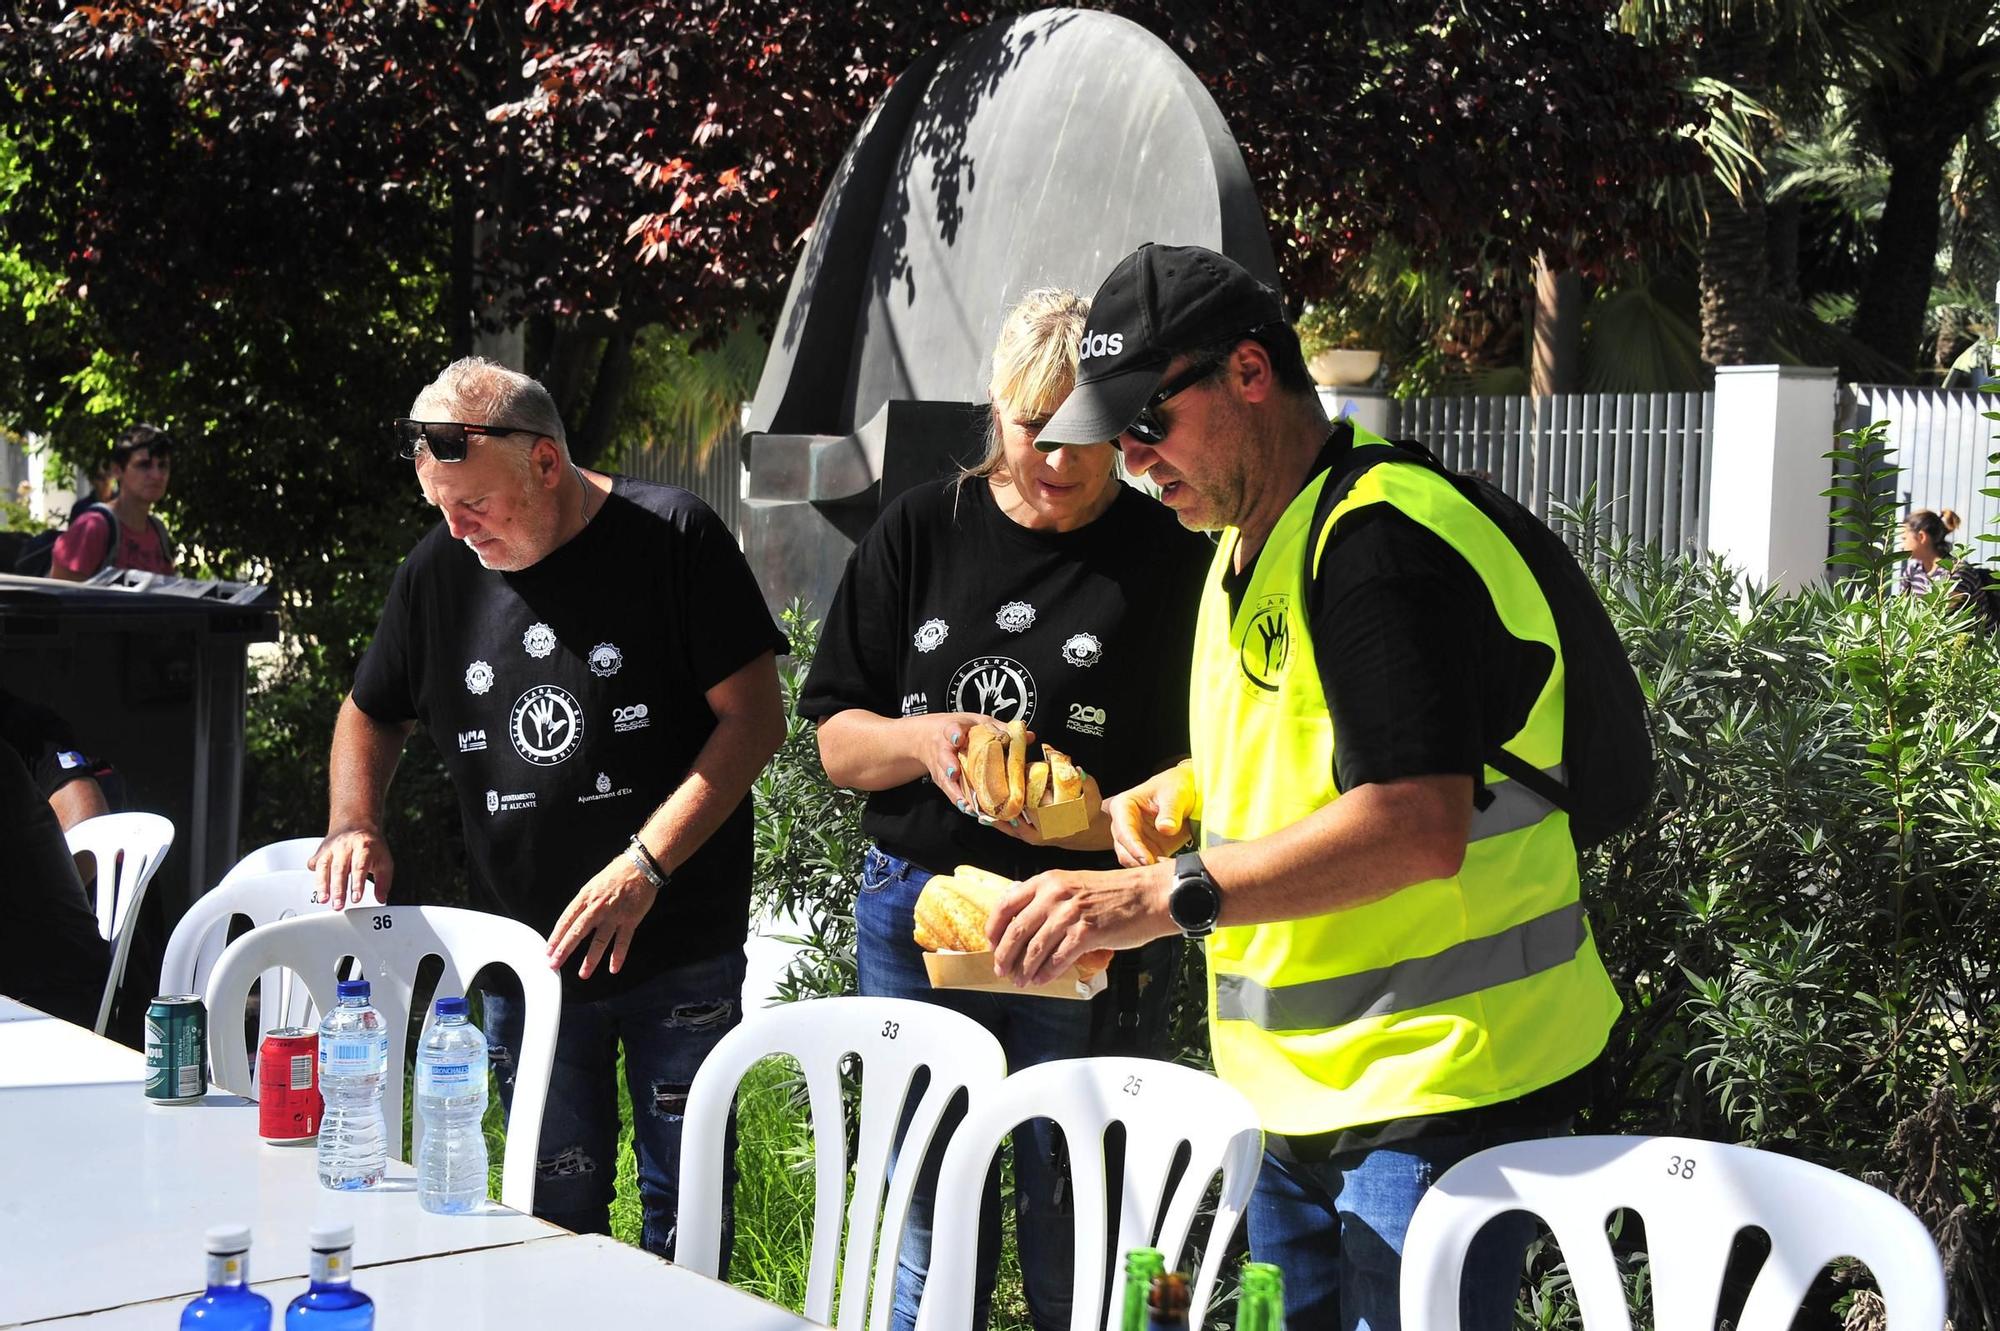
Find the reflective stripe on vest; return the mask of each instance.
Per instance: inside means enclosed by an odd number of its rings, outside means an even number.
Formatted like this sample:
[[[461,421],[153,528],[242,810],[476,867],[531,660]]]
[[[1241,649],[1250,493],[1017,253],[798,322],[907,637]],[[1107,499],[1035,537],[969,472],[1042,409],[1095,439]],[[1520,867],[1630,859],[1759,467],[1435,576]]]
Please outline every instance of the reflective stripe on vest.
[[[1619,1007],[1580,904],[1575,852],[1565,814],[1489,767],[1482,778],[1492,798],[1471,820],[1464,862],[1456,877],[1411,884],[1386,897],[1328,915],[1217,930],[1207,941],[1215,1069],[1256,1103],[1267,1131],[1310,1133],[1508,1100],[1559,1079],[1597,1056]],[[1225,532],[1203,596],[1190,688],[1191,742],[1205,847],[1276,833],[1337,800],[1334,729],[1321,686],[1307,608],[1308,579],[1339,520],[1367,504],[1392,505],[1455,549],[1479,577],[1506,632],[1549,649],[1553,668],[1508,749],[1525,762],[1561,780],[1563,663],[1552,613],[1527,567],[1506,537],[1445,479],[1418,465],[1384,463],[1365,471],[1317,529],[1311,521],[1328,477],[1316,477],[1279,518],[1235,603],[1226,590],[1238,536]],[[1382,443],[1357,429],[1357,448]]]
[[[1497,934],[1463,942],[1439,953],[1364,972],[1272,988],[1240,975],[1216,975],[1216,1016],[1222,1020],[1243,1020],[1269,1031],[1307,1030],[1340,1026],[1358,1020],[1436,1004],[1534,975],[1572,960],[1587,936],[1580,903],[1571,903]]]

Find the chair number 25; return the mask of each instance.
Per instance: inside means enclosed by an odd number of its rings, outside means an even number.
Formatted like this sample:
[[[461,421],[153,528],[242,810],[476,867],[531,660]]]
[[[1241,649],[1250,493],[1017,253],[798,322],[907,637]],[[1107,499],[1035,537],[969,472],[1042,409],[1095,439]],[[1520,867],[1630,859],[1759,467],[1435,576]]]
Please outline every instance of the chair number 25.
[[[394,917],[386,914],[379,914],[372,917],[372,926],[376,932],[392,929]]]
[[[1136,1075],[1127,1077],[1121,1089],[1126,1095],[1136,1096],[1141,1093],[1143,1086],[1143,1079]]]
[[[1690,1179],[1694,1177],[1697,1161],[1692,1157],[1684,1157],[1676,1155],[1670,1157],[1670,1161],[1668,1170],[1669,1176],[1684,1179]]]
[[[901,1026],[895,1021],[884,1021],[880,1033],[883,1038],[894,1040],[898,1038]]]

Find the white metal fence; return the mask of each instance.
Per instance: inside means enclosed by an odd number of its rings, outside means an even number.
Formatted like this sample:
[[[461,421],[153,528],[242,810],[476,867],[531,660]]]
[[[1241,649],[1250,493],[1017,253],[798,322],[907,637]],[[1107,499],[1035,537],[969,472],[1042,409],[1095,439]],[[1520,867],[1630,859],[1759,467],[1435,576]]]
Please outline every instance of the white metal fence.
[[[1842,396],[1842,427],[1855,429],[1880,420],[1889,423],[1885,442],[1901,472],[1897,487],[1903,510],[1951,508],[1964,520],[1956,537],[1962,549],[1980,551],[1989,559],[1996,551],[1992,543],[1975,544],[1978,533],[2000,533],[2000,501],[1980,493],[1995,484],[1987,478],[1990,456],[2000,448],[1995,424],[1983,414],[2000,408],[2000,397],[1975,391],[1874,385],[1847,385]]]
[[[1710,466],[1714,393],[1569,394],[1546,397],[1436,397],[1391,402],[1391,434],[1421,442],[1454,470],[1487,473],[1493,483],[1547,521],[1552,500],[1577,507],[1593,491],[1596,508],[1607,510],[1611,531],[1668,549],[1703,550],[1707,539],[1707,479]]]
[[[740,511],[744,472],[736,439],[725,438],[711,449],[706,459],[697,462],[685,448],[661,445],[628,450],[616,470],[639,479],[674,485],[693,491],[709,505],[741,541]]]

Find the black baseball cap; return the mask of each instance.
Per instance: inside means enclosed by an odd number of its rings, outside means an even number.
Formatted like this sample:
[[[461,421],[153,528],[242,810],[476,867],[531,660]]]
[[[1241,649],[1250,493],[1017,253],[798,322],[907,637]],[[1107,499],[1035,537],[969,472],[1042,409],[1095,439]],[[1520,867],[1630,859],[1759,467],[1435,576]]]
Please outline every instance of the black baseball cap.
[[[1117,439],[1129,427],[1158,388],[1174,355],[1286,319],[1278,293],[1225,255],[1200,246],[1167,246],[1148,241],[1120,262],[1096,292],[1083,337],[1076,382],[1072,392],[1039,432],[1036,445],[1046,452],[1060,445],[1096,443]]]

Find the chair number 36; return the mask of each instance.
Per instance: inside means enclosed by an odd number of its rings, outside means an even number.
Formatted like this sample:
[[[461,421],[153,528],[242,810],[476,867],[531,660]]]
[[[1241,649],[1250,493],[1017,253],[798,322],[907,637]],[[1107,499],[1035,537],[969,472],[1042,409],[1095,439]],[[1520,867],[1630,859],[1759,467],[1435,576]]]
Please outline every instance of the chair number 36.
[[[1143,1079],[1136,1075],[1127,1077],[1121,1089],[1126,1095],[1136,1096],[1141,1093],[1143,1086]]]
[[[1696,1166],[1695,1158],[1675,1155],[1670,1157],[1668,1174],[1672,1177],[1687,1179],[1694,1177]]]
[[[901,1026],[895,1021],[884,1021],[880,1033],[883,1038],[894,1040],[898,1038]]]
[[[394,917],[386,914],[379,914],[372,917],[373,929],[377,931],[390,930],[393,926]]]

